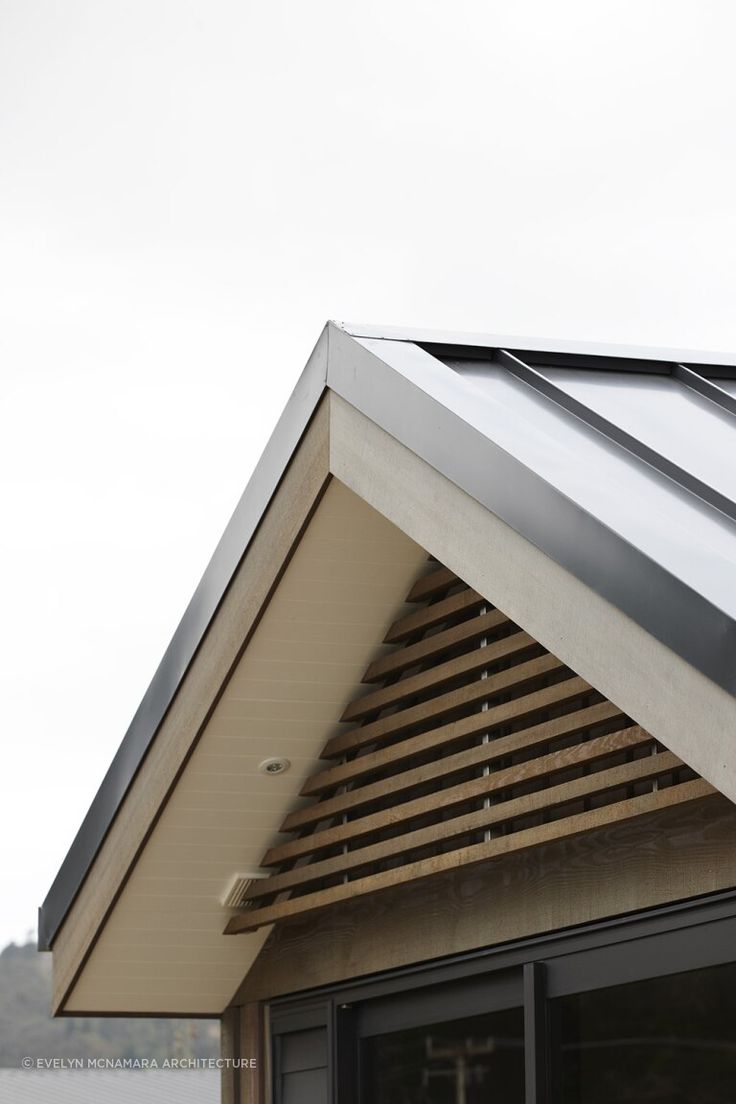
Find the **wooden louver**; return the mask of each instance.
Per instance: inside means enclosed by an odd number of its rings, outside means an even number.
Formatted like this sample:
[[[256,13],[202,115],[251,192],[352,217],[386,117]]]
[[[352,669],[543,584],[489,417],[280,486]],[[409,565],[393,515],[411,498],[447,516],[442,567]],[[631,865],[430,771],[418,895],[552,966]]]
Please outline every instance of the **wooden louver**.
[[[312,801],[287,816],[281,830],[293,838],[268,850],[262,863],[274,873],[250,885],[243,910],[228,922],[226,933],[248,931],[358,896],[409,883],[458,867],[490,860],[713,794],[715,790],[531,637],[445,568],[435,565],[414,584],[406,600],[417,608],[393,623],[384,640],[394,648],[370,664],[362,680],[374,687],[347,705],[341,720],[350,726],[328,741],[321,758],[332,761],[308,779],[301,792]]]

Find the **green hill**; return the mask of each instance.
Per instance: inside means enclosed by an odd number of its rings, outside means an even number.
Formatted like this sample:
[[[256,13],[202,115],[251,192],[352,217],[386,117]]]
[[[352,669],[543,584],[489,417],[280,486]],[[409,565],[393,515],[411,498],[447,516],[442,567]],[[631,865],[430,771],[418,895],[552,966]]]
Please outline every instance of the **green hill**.
[[[219,1024],[215,1021],[94,1017],[53,1019],[50,1014],[51,996],[51,956],[37,953],[35,943],[9,944],[0,954],[0,1067],[18,1067],[23,1056],[81,1058],[103,1057],[156,1058],[159,1062],[168,1057],[216,1057],[219,1046]]]

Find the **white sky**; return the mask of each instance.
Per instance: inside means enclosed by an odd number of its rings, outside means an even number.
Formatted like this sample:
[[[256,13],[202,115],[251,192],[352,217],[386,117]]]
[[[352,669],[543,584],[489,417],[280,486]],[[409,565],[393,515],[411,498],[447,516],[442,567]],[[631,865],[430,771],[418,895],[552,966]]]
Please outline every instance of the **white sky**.
[[[736,347],[736,70],[732,62],[736,12],[730,0],[599,0],[595,3],[401,0],[268,0],[0,0],[0,555],[2,563],[0,842],[0,945],[33,929],[40,904],[326,317],[459,329],[720,349]]]

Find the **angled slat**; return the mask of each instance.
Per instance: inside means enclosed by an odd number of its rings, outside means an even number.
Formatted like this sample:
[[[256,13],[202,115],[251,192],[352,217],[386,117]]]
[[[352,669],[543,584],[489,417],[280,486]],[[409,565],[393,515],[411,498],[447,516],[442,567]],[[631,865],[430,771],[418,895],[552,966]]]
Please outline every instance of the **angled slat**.
[[[412,820],[440,810],[446,811],[473,800],[487,797],[509,787],[577,766],[592,763],[596,760],[624,750],[631,750],[651,742],[651,736],[638,726],[631,726],[588,741],[473,778],[381,811],[343,825],[343,841],[389,827],[396,828]]]
[[[642,758],[506,801],[377,842],[254,882],[245,895],[248,900],[264,897],[391,858],[409,854],[413,850],[440,842],[446,842],[473,831],[481,830],[540,811],[549,809],[637,782],[662,776],[682,766],[682,762],[674,754],[666,752]]]
[[[525,730],[442,757],[371,784],[339,794],[307,809],[290,814],[282,826],[282,831],[292,831],[349,811],[353,817],[366,805],[390,795],[398,795],[417,786],[440,779],[448,779],[459,772],[486,765],[491,761],[558,738],[577,734],[585,729],[623,716],[608,700],[592,706],[543,722]],[[349,837],[354,838],[362,833],[361,826],[364,820],[352,820],[275,846],[265,854],[262,865],[271,866],[334,846]]]
[[[540,646],[529,634],[519,631],[507,637],[449,660],[430,669],[357,698],[346,707],[340,719],[344,722],[359,720],[372,712],[402,703],[424,691],[439,690],[447,684],[463,676],[471,675],[531,648]]]
[[[364,683],[374,682],[398,675],[403,671],[419,664],[429,662],[444,653],[490,633],[510,623],[508,618],[501,611],[494,609],[477,617],[436,633],[411,645],[407,645],[379,658],[371,663],[362,679]]]
[[[291,898],[266,907],[247,909],[230,920],[224,930],[225,935],[245,932],[295,916],[304,916],[331,905],[367,894],[405,885],[452,870],[480,863],[601,828],[627,821],[645,814],[706,797],[717,793],[713,786],[700,778],[532,828],[442,853],[398,867],[339,884],[301,897]]]
[[[394,622],[384,637],[384,643],[397,643],[418,632],[425,631],[453,617],[484,604],[486,600],[474,590],[468,589],[406,615]]]
[[[519,689],[550,674],[564,670],[564,666],[560,660],[550,654],[546,654],[499,672],[484,679],[480,679],[365,725],[337,735],[327,742],[321,758],[333,758],[353,750],[400,735],[414,727],[440,721],[444,717],[455,711],[493,698],[499,694]],[[324,787],[320,784],[319,789],[313,788],[309,779],[301,793],[306,795],[318,792]]]
[[[334,786],[343,786],[349,783],[354,784],[358,779],[393,766],[439,747],[446,749],[466,737],[488,732],[492,737],[494,728],[512,721],[521,721],[556,704],[573,701],[590,690],[589,684],[580,678],[566,680],[500,704],[482,712],[472,713],[428,732],[421,732],[407,740],[376,750],[312,776],[304,785],[312,787],[320,794]],[[350,790],[356,800],[361,800],[362,788]],[[313,808],[318,812],[323,803]]]
[[[251,930],[296,915],[304,915],[345,899],[412,882],[451,869],[512,853],[716,792],[702,780],[679,782],[682,762],[671,752],[658,751],[652,737],[529,635],[443,566],[437,566],[415,582],[406,600],[422,606],[394,621],[383,641],[394,647],[368,666],[363,683],[386,682],[348,703],[341,718],[351,728],[330,738],[321,757],[343,760],[317,772],[305,782],[300,793],[315,800],[285,818],[281,832],[302,832],[299,837],[270,848],[261,862],[275,873],[252,884],[247,893],[248,909],[228,925],[227,932]],[[652,793],[631,798],[631,786],[667,776],[664,787],[652,784]],[[586,800],[601,794],[600,807],[589,811]],[[541,823],[533,828],[521,827],[532,816]]]
[[[435,597],[452,586],[461,583],[454,572],[445,567],[441,567],[421,577],[414,583],[406,599],[408,603],[427,601]]]

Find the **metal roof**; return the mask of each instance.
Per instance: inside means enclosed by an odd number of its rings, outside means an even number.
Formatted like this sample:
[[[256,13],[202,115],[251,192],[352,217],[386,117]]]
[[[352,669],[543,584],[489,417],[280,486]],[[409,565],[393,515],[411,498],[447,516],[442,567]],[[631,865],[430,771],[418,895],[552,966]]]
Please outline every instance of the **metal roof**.
[[[722,354],[397,330],[333,324],[326,327],[39,913],[39,947],[48,950],[134,777],[325,388],[333,390],[719,685],[736,694],[736,357]]]

